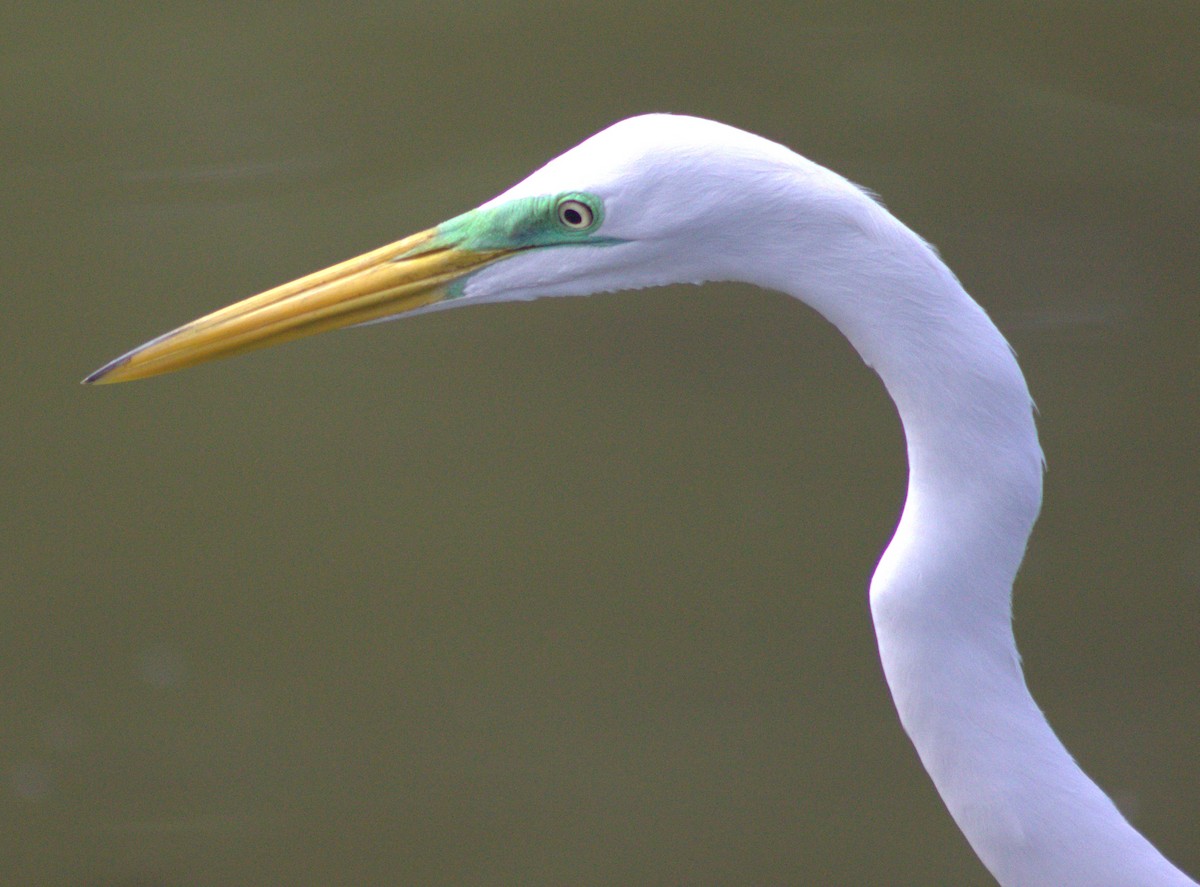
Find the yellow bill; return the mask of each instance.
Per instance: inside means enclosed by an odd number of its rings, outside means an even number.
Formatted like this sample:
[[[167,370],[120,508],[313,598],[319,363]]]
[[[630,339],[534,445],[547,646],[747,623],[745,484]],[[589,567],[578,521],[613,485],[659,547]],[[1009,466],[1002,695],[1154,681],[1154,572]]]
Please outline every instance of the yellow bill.
[[[444,246],[436,227],[244,300],[200,318],[159,337],[114,360],[87,377],[83,382],[103,384],[136,380],[188,367],[202,362],[346,326],[391,317],[444,300],[456,279],[514,252],[513,248],[471,249]]]

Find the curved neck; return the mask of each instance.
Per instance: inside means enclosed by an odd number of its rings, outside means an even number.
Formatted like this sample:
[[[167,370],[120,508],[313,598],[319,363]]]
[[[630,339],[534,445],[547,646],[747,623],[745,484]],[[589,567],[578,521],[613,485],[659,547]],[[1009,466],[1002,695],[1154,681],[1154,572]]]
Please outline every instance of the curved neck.
[[[775,279],[754,281],[789,293],[810,304],[836,325],[880,376],[898,408],[907,443],[910,476],[902,518],[871,582],[871,605],[884,671],[902,722],[952,816],[986,866],[1003,885],[1126,885],[1193,884],[1126,822],[1106,795],[1082,772],[1054,734],[1026,688],[1011,628],[1011,588],[1042,499],[1042,459],[1026,382],[1005,339],[930,248],[883,209],[856,191],[855,211],[803,228],[798,247],[789,266],[774,255]],[[848,190],[852,187],[831,179],[824,186]]]

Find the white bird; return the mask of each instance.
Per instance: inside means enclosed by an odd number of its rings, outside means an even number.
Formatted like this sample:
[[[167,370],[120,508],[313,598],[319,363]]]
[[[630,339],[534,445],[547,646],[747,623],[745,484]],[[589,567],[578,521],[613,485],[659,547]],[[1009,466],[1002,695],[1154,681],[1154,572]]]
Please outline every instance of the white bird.
[[[1002,885],[1142,887],[1195,884],[1136,831],[1064,748],[1026,688],[1011,624],[1011,588],[1041,504],[1043,464],[1027,384],[1005,338],[930,247],[857,186],[783,146],[719,123],[685,116],[647,115],[619,122],[562,155],[495,199],[434,228],[211,314],[141,346],[89,376],[87,382],[114,382],[154,375],[214,357],[337,327],[454,306],[642,288],[681,282],[742,281],[787,293],[814,308],[837,327],[881,378],[898,409],[907,442],[909,481],[903,515],[870,583],[870,603],[884,671],[903,725],[954,820],[984,864]]]

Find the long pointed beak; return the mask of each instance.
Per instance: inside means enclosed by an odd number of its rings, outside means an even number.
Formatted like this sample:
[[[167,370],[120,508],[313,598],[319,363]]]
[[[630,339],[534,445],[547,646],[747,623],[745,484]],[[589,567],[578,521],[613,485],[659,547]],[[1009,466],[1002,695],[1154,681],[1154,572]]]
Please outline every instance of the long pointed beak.
[[[111,383],[139,379],[188,367],[202,362],[341,327],[394,316],[444,300],[452,283],[465,275],[514,252],[510,249],[475,250],[443,246],[436,227],[218,310],[148,342],[109,363],[85,378],[84,383]]]

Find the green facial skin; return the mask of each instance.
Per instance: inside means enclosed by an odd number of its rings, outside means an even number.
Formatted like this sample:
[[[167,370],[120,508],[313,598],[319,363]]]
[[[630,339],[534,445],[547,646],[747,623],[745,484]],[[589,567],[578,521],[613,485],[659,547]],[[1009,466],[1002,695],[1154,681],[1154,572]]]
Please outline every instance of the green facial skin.
[[[474,209],[440,224],[435,237],[411,252],[396,258],[401,259],[445,248],[481,251],[501,249],[518,250],[539,247],[585,244],[597,245],[619,242],[614,238],[601,238],[592,236],[603,222],[603,205],[597,197],[582,193],[567,193],[516,199],[488,209]],[[592,213],[591,222],[584,227],[571,227],[559,219],[558,207],[570,201],[582,204]]]
[[[520,198],[486,209],[474,209],[442,223],[431,240],[396,258],[400,260],[442,249],[479,251],[502,250],[517,251],[558,246],[583,245],[608,245],[622,242],[616,238],[593,236],[603,223],[603,205],[599,198],[583,192],[570,192],[562,194]],[[590,223],[572,227],[560,218],[560,208],[569,210],[574,204],[580,204],[573,217],[582,221],[580,214],[585,208],[590,214]],[[452,283],[446,292],[449,299],[461,298],[470,274]]]

